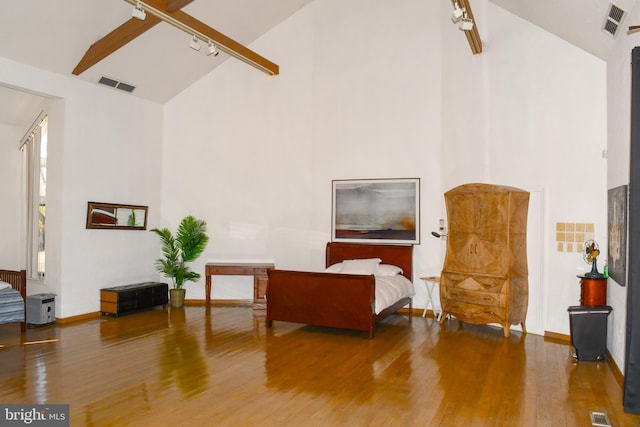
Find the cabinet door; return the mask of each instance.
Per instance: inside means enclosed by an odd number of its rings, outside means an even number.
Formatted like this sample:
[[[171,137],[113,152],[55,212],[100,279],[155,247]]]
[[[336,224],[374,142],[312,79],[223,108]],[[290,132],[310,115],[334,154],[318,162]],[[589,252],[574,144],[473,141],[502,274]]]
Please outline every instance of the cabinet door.
[[[472,234],[476,232],[476,215],[478,200],[478,196],[468,193],[457,193],[453,194],[447,193],[445,199],[447,213],[450,233],[455,232],[455,233]]]
[[[445,261],[445,269],[471,273],[483,273],[493,275],[505,275],[508,268],[508,248],[507,243],[508,221],[508,197],[503,193],[460,193],[447,196],[446,202],[449,225],[448,245]]]

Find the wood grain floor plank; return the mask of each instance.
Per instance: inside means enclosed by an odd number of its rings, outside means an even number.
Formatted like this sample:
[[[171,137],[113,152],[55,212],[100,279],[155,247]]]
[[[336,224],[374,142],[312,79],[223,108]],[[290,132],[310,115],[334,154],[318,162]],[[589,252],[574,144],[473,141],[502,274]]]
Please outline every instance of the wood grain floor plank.
[[[505,339],[500,328],[462,324],[454,319],[441,325],[432,318],[393,316],[381,323],[373,341],[364,333],[276,322],[272,330],[264,326],[264,313],[247,307],[214,306],[167,310],[158,309],[116,318],[109,317],[69,324],[28,329],[24,338],[29,341],[58,340],[30,345],[22,344],[18,325],[0,325],[0,385],[1,403],[70,403],[72,426],[154,426],[158,425],[215,426],[589,426],[589,410],[605,412],[616,426],[640,426],[640,416],[623,412],[621,390],[605,362],[574,362],[567,343],[515,332]]]

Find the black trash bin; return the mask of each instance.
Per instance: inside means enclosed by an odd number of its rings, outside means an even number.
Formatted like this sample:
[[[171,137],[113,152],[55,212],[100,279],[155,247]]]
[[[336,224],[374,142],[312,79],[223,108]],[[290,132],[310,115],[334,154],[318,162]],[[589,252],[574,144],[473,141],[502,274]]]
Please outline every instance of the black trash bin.
[[[608,316],[613,309],[609,306],[570,306],[568,310],[570,318],[571,343],[575,349],[574,357],[580,361],[600,361],[605,360],[607,335],[607,320]]]

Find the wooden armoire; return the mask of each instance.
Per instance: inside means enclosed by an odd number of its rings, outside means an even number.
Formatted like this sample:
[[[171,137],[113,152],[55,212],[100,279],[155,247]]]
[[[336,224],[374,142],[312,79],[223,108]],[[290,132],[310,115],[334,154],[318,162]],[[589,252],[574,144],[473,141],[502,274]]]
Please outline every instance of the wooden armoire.
[[[451,314],[463,322],[475,324],[498,323],[503,327],[504,336],[508,338],[510,325],[520,324],[526,333],[525,321],[528,303],[528,274],[526,244],[526,234],[529,193],[523,190],[511,187],[475,183],[458,186],[445,193],[445,199],[449,231],[444,264],[440,282],[440,296],[443,313],[441,323]]]

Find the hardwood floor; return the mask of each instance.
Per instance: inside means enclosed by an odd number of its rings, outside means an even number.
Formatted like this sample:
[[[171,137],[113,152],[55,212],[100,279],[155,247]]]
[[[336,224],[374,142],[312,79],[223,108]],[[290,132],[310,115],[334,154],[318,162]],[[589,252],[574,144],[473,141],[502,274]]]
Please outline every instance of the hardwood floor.
[[[640,416],[623,413],[621,391],[606,362],[573,362],[569,344],[514,332],[504,339],[501,329],[488,326],[472,326],[448,319],[441,327],[435,319],[394,315],[380,323],[373,341],[365,333],[319,328],[276,322],[272,330],[265,329],[263,312],[244,307],[222,307],[156,310],[116,318],[102,318],[62,326],[54,325],[26,330],[26,342],[46,341],[28,345],[21,343],[19,324],[0,325],[0,393],[0,403],[70,403],[71,425],[106,426],[466,426],[591,426],[589,411],[605,412],[614,426],[640,426]]]

